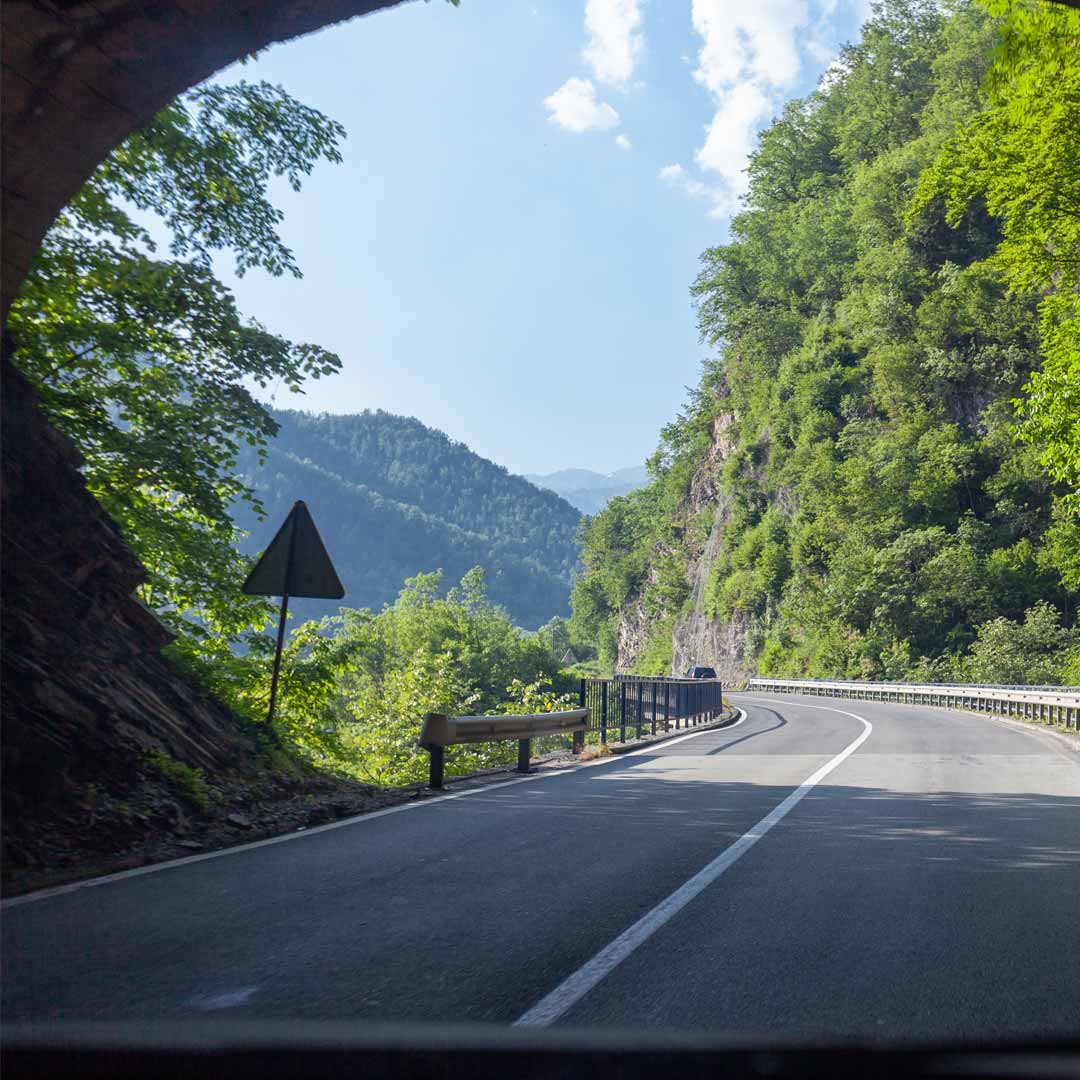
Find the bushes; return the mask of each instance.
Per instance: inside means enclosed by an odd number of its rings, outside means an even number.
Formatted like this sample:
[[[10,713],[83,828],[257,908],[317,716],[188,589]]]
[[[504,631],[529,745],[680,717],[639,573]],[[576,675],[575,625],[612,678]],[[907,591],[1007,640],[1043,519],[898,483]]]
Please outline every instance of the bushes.
[[[979,629],[978,636],[961,668],[971,682],[986,683],[1031,684],[1056,684],[1069,681],[1077,662],[1080,634],[1063,626],[1060,612],[1044,601],[1040,601],[1026,612],[1022,623],[1002,617],[984,623]]]

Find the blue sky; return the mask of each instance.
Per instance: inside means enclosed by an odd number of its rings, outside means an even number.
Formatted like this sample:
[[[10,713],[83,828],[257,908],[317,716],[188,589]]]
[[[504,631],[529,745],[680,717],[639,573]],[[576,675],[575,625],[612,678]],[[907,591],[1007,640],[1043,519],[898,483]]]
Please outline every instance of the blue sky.
[[[347,130],[343,165],[321,164],[298,196],[282,185],[274,197],[286,214],[282,230],[305,275],[302,281],[253,273],[238,281],[219,263],[243,310],[277,332],[337,351],[345,365],[340,375],[310,385],[301,399],[278,388],[274,404],[336,413],[378,408],[415,416],[516,472],[545,472],[574,465],[605,471],[640,463],[655,447],[660,427],[675,415],[706,354],[697,337],[688,290],[705,247],[724,242],[754,135],[787,99],[807,92],[868,13],[865,0],[463,0],[459,7],[435,0],[405,4],[268,50],[256,62],[221,73],[220,80],[267,79],[342,122]]]

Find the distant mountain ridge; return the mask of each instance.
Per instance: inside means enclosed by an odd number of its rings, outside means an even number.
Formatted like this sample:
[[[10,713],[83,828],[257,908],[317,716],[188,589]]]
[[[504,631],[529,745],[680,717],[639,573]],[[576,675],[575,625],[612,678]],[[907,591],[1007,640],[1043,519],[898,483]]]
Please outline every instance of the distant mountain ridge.
[[[597,513],[614,497],[627,494],[649,483],[649,474],[644,465],[619,469],[610,474],[603,474],[592,470],[577,468],[567,468],[548,474],[524,474],[524,478],[539,487],[555,492],[585,514],[592,515]]]
[[[338,606],[379,608],[395,599],[405,578],[442,568],[445,588],[450,588],[475,564],[485,568],[491,599],[505,607],[518,624],[534,629],[552,616],[568,614],[569,588],[579,558],[575,538],[581,514],[558,495],[540,488],[415,419],[379,411],[350,415],[274,412],[281,429],[269,446],[266,464],[260,465],[254,451],[244,451],[239,468],[247,483],[255,488],[268,513],[263,523],[245,506],[235,508],[236,525],[251,533],[243,547],[250,554],[263,550],[297,498],[306,501],[347,591],[344,601],[296,601],[301,618],[336,613]]]

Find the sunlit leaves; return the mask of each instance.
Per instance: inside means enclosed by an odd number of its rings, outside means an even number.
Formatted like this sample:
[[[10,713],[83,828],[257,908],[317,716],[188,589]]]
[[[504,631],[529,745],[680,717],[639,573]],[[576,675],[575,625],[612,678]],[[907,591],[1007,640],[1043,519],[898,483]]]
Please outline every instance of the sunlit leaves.
[[[956,226],[978,199],[1002,222],[1003,239],[991,260],[1014,291],[1040,296],[1042,368],[1030,374],[1025,397],[1017,400],[1021,437],[1039,447],[1043,463],[1053,477],[1069,487],[1063,501],[1073,512],[1080,513],[1080,258],[1080,30],[1080,11],[1035,0],[987,0],[986,7],[1001,20],[1002,43],[989,76],[990,107],[965,120],[921,181],[915,208],[918,212],[936,198],[944,199],[947,221]]]
[[[215,250],[231,250],[240,272],[258,266],[272,273],[299,272],[276,231],[282,214],[269,200],[268,184],[281,175],[296,189],[319,159],[339,161],[340,126],[267,84],[199,87],[165,109],[108,157],[48,233],[10,318],[18,365],[36,384],[48,417],[81,449],[89,489],[113,516],[149,572],[142,597],[210,656],[212,641],[227,642],[263,627],[272,612],[266,601],[238,596],[246,562],[237,553],[229,506],[237,500],[257,501],[235,474],[240,445],[261,448],[277,425],[248,387],[300,386],[340,368],[337,357],[314,345],[293,343],[240,316],[231,292],[215,278],[210,259]],[[168,234],[172,259],[157,259],[153,242],[131,209],[156,216]]]

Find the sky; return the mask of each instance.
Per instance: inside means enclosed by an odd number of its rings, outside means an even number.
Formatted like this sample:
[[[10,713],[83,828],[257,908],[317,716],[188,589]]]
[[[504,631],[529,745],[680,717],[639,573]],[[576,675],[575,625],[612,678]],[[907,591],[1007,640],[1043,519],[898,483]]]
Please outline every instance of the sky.
[[[276,387],[273,405],[345,414],[376,408],[416,417],[515,472],[545,473],[569,466],[607,472],[641,463],[656,447],[661,427],[675,417],[708,352],[698,339],[689,290],[705,248],[723,243],[745,187],[745,165],[757,134],[790,98],[806,94],[868,14],[868,0],[460,0],[414,1],[268,49],[253,62],[221,72],[218,81],[266,79],[337,120],[348,130],[341,164],[320,163],[299,194],[277,184],[272,197],[285,214],[281,232],[305,275],[301,281],[254,271],[237,280],[224,259],[217,266],[245,314],[293,340],[317,343],[342,357],[341,373],[308,385],[301,398]]]

